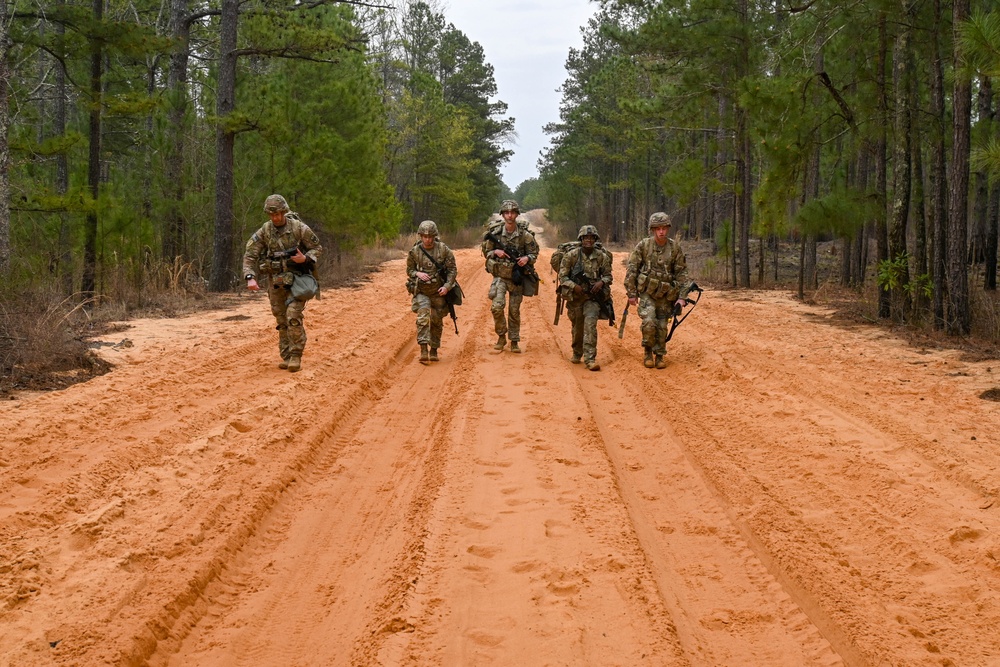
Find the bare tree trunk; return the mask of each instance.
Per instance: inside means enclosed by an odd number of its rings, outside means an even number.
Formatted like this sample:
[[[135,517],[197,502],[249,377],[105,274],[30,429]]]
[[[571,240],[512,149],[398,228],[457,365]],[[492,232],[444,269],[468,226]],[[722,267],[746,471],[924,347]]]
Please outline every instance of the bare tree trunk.
[[[893,315],[902,320],[909,311],[909,301],[905,287],[910,281],[908,262],[904,261],[907,256],[906,236],[911,194],[911,155],[909,75],[910,31],[908,21],[904,21],[896,38],[893,56],[893,79],[895,95],[893,169],[893,194],[888,231],[888,254],[891,261],[899,261],[902,268],[896,287],[892,291],[892,304],[897,311]]]
[[[988,219],[989,223],[986,249],[984,290],[995,291],[997,287],[998,233],[1000,233],[998,226],[1000,222],[1000,185],[991,188],[988,212]]]
[[[970,242],[968,260],[972,264],[980,264],[985,261],[988,230],[989,187],[988,175],[981,169],[975,172],[974,185],[973,214],[971,218]],[[977,96],[977,111],[978,123],[987,127],[992,125],[993,109],[993,101],[992,80],[989,76],[981,76]]]
[[[986,173],[980,169],[975,175],[974,197],[972,207],[972,228],[969,233],[969,264],[982,264],[986,258],[986,239],[989,229],[989,224],[987,217],[989,210],[990,189]],[[976,97],[976,114],[979,124],[985,126],[992,126],[993,112],[993,80],[987,76],[979,76],[979,91]]]
[[[162,257],[171,263],[177,256],[186,257],[186,227],[181,207],[185,194],[185,185],[183,175],[183,164],[185,149],[185,119],[188,105],[187,76],[190,25],[188,21],[189,0],[171,0],[171,33],[174,43],[174,50],[171,54],[167,80],[168,98],[168,124],[170,136],[165,168],[167,195],[167,209],[163,239]]]
[[[214,248],[210,279],[210,289],[219,292],[229,289],[233,272],[231,267],[233,246],[234,151],[235,134],[224,125],[227,118],[235,109],[235,101],[237,30],[239,0],[223,0],[220,24],[220,60],[217,96],[217,113],[218,119],[216,177]]]
[[[876,192],[877,202],[876,235],[877,261],[880,265],[889,259],[887,223],[887,133],[888,111],[886,78],[885,74],[887,50],[886,19],[885,12],[880,12],[878,22],[879,40],[876,79],[877,83],[878,123],[876,146]],[[890,296],[888,292],[880,288],[878,292],[878,317],[885,318],[890,317]]]
[[[0,275],[9,275],[11,266],[10,217],[10,175],[9,132],[10,123],[9,102],[10,93],[9,82],[11,73],[9,58],[11,43],[9,32],[9,17],[7,0],[0,0]]]
[[[947,201],[947,173],[945,139],[946,108],[944,95],[943,59],[938,36],[943,24],[941,18],[941,0],[934,0],[934,22],[930,32],[933,50],[932,55],[931,100],[933,121],[932,158],[930,177],[931,188],[930,227],[932,234],[932,268],[934,327],[940,330],[945,328],[946,261],[948,244],[948,238],[946,221]]]
[[[91,66],[89,132],[88,183],[94,205],[86,215],[84,249],[84,263],[81,284],[81,291],[85,296],[94,294],[96,286],[96,269],[98,218],[98,202],[100,191],[101,124],[102,120],[103,56],[102,42],[94,37],[91,41]],[[93,0],[93,11],[95,23],[103,21],[103,0]]]
[[[971,77],[962,72],[963,54],[958,29],[969,16],[969,0],[954,0],[953,7],[955,81],[953,91],[953,121],[952,164],[950,183],[950,200],[948,222],[948,309],[946,330],[953,335],[967,335],[971,330],[971,318],[968,287],[967,254],[969,166],[971,119]]]

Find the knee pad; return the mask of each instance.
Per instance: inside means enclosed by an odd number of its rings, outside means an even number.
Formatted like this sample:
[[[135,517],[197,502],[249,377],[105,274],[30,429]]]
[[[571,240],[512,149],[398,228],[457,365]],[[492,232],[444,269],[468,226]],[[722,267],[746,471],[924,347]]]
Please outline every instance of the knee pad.
[[[288,322],[288,327],[301,327],[302,325],[302,321],[298,319],[289,319]]]
[[[276,326],[276,330],[281,331],[287,330],[287,325],[285,324],[280,324]]]

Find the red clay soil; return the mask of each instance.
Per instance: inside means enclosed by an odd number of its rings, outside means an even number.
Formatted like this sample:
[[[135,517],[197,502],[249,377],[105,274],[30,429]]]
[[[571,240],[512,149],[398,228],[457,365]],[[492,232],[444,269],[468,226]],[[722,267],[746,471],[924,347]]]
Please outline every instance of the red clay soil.
[[[117,369],[85,384],[0,404],[0,665],[413,665],[781,665],[1000,665],[1000,475],[1000,412],[979,394],[998,386],[996,362],[965,362],[957,352],[916,349],[877,329],[836,327],[829,312],[777,293],[709,291],[670,344],[666,370],[643,369],[638,319],[632,312],[624,339],[601,323],[597,373],[571,363],[569,318],[553,327],[554,283],[546,268],[541,296],[523,302],[522,355],[496,352],[481,256],[474,249],[457,252],[465,299],[456,336],[447,320],[440,363],[420,365],[402,260],[390,262],[363,287],[328,291],[306,309],[309,342],[301,373],[278,370],[273,320],[264,297],[248,294],[238,312],[133,322],[128,346],[105,350]],[[615,302],[623,306],[621,255],[616,260]]]

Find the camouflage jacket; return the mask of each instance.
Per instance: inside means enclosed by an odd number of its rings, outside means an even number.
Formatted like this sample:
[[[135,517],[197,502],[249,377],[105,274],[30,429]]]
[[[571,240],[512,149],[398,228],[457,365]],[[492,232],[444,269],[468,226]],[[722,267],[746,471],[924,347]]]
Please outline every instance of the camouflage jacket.
[[[686,295],[690,285],[686,264],[686,259],[679,243],[669,237],[663,247],[658,246],[652,236],[641,240],[636,246],[629,257],[624,284],[628,298],[637,298],[640,293],[647,293],[657,299],[675,292],[678,294],[672,298],[682,298]]]
[[[592,284],[599,280],[604,282],[603,292],[605,297],[610,294],[610,286],[612,282],[612,253],[604,248],[599,249],[595,247],[589,256],[583,252],[582,246],[572,249],[565,254],[561,262],[558,276],[558,280],[566,298],[577,300],[591,298],[590,294],[581,296],[575,294],[574,287],[578,283],[571,279],[571,275],[577,272],[577,265],[581,268],[584,276]]]
[[[526,266],[533,266],[539,254],[539,248],[533,233],[519,223],[513,232],[507,233],[504,224],[490,226],[488,233],[500,239],[504,245],[514,250],[521,255],[527,255],[529,260]],[[481,247],[482,253],[486,259],[486,271],[501,278],[510,279],[513,271],[514,261],[508,258],[501,259],[494,256],[492,250],[503,248],[490,239],[484,239]]]
[[[422,244],[418,242],[412,247],[407,256],[407,275],[417,292],[428,295],[435,295],[443,285],[450,290],[455,286],[457,275],[457,264],[453,251],[440,240],[436,240],[433,248],[424,252],[422,248]],[[427,274],[431,277],[430,282],[423,282],[417,279],[416,274],[419,270]],[[439,264],[445,268],[447,276],[443,279],[437,266],[428,258],[428,254]]]
[[[278,228],[269,221],[252,234],[246,245],[243,261],[243,275],[257,277],[261,274],[271,275],[294,271],[300,272],[310,271],[318,260],[322,252],[322,247],[316,234],[292,212],[287,212],[286,223]],[[311,260],[300,265],[285,258],[275,258],[276,254],[298,247],[302,248],[303,253]]]

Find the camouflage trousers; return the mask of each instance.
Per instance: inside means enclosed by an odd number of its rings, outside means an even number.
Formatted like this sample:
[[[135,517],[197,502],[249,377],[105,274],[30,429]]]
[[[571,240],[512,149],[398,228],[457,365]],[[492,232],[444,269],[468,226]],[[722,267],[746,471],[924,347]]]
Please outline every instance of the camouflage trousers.
[[[303,313],[306,302],[292,299],[288,288],[271,286],[267,289],[272,313],[276,319],[279,336],[279,351],[282,359],[288,360],[292,356],[301,356],[303,352],[307,339],[304,327]]]
[[[584,361],[596,361],[597,345],[597,327],[600,310],[600,304],[590,298],[579,302],[571,302],[567,304],[567,312],[572,324],[572,348],[574,355],[582,357]]]
[[[672,293],[664,297],[656,299],[646,294],[639,295],[638,314],[641,319],[642,344],[646,348],[650,348],[654,354],[662,355],[666,354],[666,337],[676,298]]]
[[[411,310],[417,314],[416,323],[418,344],[426,344],[435,349],[440,348],[443,324],[443,320],[448,311],[445,296],[423,294],[419,292],[412,297],[411,304]]]
[[[492,301],[491,310],[494,319],[495,331],[498,336],[506,335],[510,341],[520,341],[520,308],[523,298],[522,288],[511,281],[500,277],[495,277],[491,285],[489,295]],[[504,315],[505,305],[507,306],[507,316]],[[509,293],[509,305],[506,298]]]

